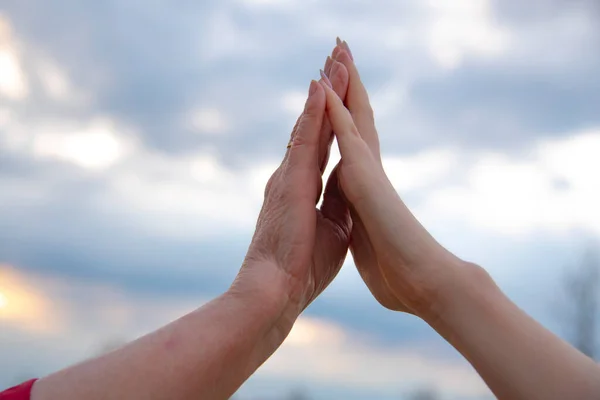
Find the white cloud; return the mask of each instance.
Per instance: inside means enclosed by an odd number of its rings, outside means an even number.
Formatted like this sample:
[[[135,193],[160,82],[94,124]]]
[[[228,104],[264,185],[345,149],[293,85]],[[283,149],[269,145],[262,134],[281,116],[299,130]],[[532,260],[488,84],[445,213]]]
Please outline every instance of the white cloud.
[[[541,140],[523,155],[511,155],[491,152],[475,153],[445,148],[431,149],[405,157],[383,157],[384,168],[391,182],[401,195],[419,194],[424,200],[414,205],[414,212],[431,227],[446,224],[450,221],[494,233],[520,236],[533,234],[541,230],[547,233],[562,234],[577,230],[591,231],[600,234],[600,214],[596,211],[600,200],[600,181],[597,176],[600,166],[600,128],[566,134],[561,138]],[[339,159],[338,149],[334,144],[330,162],[325,175],[329,174]]]
[[[493,19],[491,0],[464,0],[448,2],[430,0],[426,3],[429,8],[432,16],[429,29],[428,42],[429,49],[435,59],[442,67],[450,69],[458,67],[463,59],[471,54],[480,57],[500,56],[507,48],[510,38],[509,31],[501,27]]]
[[[600,184],[594,172],[600,170],[600,159],[596,155],[600,153],[600,130],[573,133],[566,138],[545,140],[539,143],[527,157],[512,157],[500,154],[484,153],[467,170],[464,184],[442,185],[429,193],[427,201],[420,210],[430,221],[438,218],[459,220],[483,229],[514,235],[526,235],[541,230],[562,234],[576,228],[600,233],[600,213],[596,210],[600,200]]]
[[[89,126],[78,128],[71,127],[59,123],[55,126],[44,126],[36,132],[33,138],[33,154],[38,157],[47,158],[53,158],[70,162],[86,169],[99,170],[108,168],[124,157],[129,151],[129,144],[123,139],[124,135],[118,131],[114,123],[107,119],[99,119],[90,122]]]
[[[100,200],[102,206],[123,213],[123,217],[132,220],[135,224],[160,236],[185,237],[192,235],[214,235],[220,232],[242,231],[251,230],[255,223],[262,202],[264,186],[269,176],[275,170],[276,164],[267,162],[253,166],[241,171],[234,171],[225,167],[210,153],[202,152],[179,158],[142,150],[130,158],[128,163],[112,170],[109,177],[110,191],[106,192]]]
[[[54,61],[49,59],[40,59],[35,62],[37,72],[41,85],[47,96],[56,101],[69,102],[73,103],[77,102],[81,103],[85,99],[83,95],[76,90],[70,80],[68,75],[64,69]]]
[[[278,165],[277,160],[265,159],[242,170],[235,170],[225,167],[209,146],[186,155],[163,153],[143,146],[130,129],[108,118],[94,118],[85,123],[69,120],[26,121],[8,112],[2,114],[6,128],[0,142],[8,151],[33,159],[54,160],[70,164],[80,170],[90,171],[106,182],[108,189],[98,194],[94,205],[110,211],[111,215],[120,215],[138,227],[159,236],[190,237],[186,235],[213,235],[218,232],[245,231],[253,229],[261,205],[266,182]],[[72,179],[73,175],[64,171],[59,174],[51,174],[36,184],[16,179],[3,179],[0,183],[0,203],[9,206],[13,204],[42,204],[53,196],[52,187]]]
[[[422,188],[437,182],[458,165],[458,152],[447,149],[435,149],[421,152],[414,155],[403,157],[383,157],[383,164],[387,175],[394,186],[399,192],[409,191]]]
[[[306,93],[299,91],[290,91],[285,93],[282,97],[281,103],[282,109],[291,115],[296,117],[300,115],[304,109],[307,97]]]
[[[22,63],[19,56],[17,45],[12,36],[10,22],[0,13],[0,94],[14,100],[21,100],[27,97],[29,90],[27,78],[21,66]]]
[[[290,0],[239,0],[239,2],[245,5],[253,7],[263,7],[274,8],[287,7],[294,3],[298,3],[298,1]]]
[[[45,296],[39,289],[33,286],[14,268],[8,265],[0,264],[0,320],[3,325],[19,327],[26,330],[30,330],[39,334],[47,334],[61,331],[62,318],[59,311]]]
[[[202,40],[201,47],[202,51],[201,55],[204,60],[209,62],[213,62],[228,58],[250,57],[254,55],[258,52],[266,49],[266,43],[257,41],[255,37],[256,32],[251,30],[245,29],[233,16],[227,5],[214,9],[203,28],[201,35]]]
[[[367,389],[383,391],[413,385],[428,386],[447,394],[461,397],[483,395],[489,394],[489,390],[468,364],[462,361],[437,359],[406,348],[398,347],[376,347],[365,338],[359,338],[332,322],[326,320],[300,316],[288,338],[274,356],[266,362],[258,373],[263,376],[303,381],[305,380],[327,384],[337,384],[347,388]]]
[[[202,108],[192,112],[189,117],[189,123],[191,128],[203,134],[220,134],[228,130],[229,126],[227,119],[219,109],[215,108]]]

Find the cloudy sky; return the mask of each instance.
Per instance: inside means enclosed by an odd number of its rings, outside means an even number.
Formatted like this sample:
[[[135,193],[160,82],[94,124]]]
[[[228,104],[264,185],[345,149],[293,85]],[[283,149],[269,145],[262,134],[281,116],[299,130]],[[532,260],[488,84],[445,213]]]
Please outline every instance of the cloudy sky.
[[[600,8],[593,0],[498,0],[422,1],[194,0],[156,1],[4,0],[0,5],[0,388],[89,357],[116,343],[135,338],[191,310],[225,290],[241,265],[261,203],[264,184],[279,162],[309,86],[339,36],[349,42],[371,95],[380,133],[385,167],[395,187],[425,226],[450,250],[485,267],[512,299],[554,331],[567,337],[560,282],[565,269],[577,262],[585,245],[600,235],[600,156]],[[488,399],[491,395],[468,364],[423,323],[413,317],[384,310],[368,293],[349,258],[338,278],[302,316],[285,344],[240,391],[238,399],[278,399],[297,389],[316,399],[399,399],[419,388],[432,388],[446,399]]]

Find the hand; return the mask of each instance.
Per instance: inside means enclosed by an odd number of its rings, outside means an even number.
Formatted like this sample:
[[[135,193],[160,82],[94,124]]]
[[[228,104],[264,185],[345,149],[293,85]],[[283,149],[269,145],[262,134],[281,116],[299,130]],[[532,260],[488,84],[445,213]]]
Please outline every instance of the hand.
[[[271,177],[265,189],[265,200],[259,216],[255,233],[244,263],[232,287],[233,291],[259,290],[273,302],[286,302],[282,317],[285,321],[284,330],[288,330],[299,313],[319,294],[325,289],[341,268],[347,252],[351,228],[351,221],[348,209],[340,191],[336,174],[332,175],[325,188],[321,209],[315,207],[321,195],[322,185],[321,176],[326,164],[333,136],[330,124],[325,114],[326,97],[323,87],[313,80],[310,87],[309,96],[304,109],[293,130],[287,152],[281,164]],[[341,63],[332,63],[330,71],[334,89],[340,96],[345,96],[348,82],[348,72]]]
[[[327,112],[337,137],[342,158],[336,169],[343,192],[350,203],[353,223],[352,237],[350,246],[358,271],[376,299],[387,308],[421,315],[431,310],[439,296],[444,277],[453,272],[451,267],[442,268],[442,264],[457,265],[460,261],[435,241],[409,211],[398,196],[386,175],[381,162],[378,135],[375,127],[372,107],[346,42],[339,41],[331,57],[345,66],[349,74],[348,90],[345,98],[346,108],[340,97],[326,87],[327,97]]]

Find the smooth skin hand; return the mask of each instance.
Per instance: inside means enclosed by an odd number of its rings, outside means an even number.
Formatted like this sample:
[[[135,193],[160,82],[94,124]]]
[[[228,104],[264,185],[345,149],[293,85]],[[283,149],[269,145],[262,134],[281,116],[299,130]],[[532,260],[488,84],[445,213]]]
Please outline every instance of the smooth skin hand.
[[[348,90],[345,98],[345,104],[360,138],[360,148],[352,153],[353,157],[346,156],[336,168],[342,189],[350,201],[353,226],[350,248],[358,271],[374,296],[382,305],[389,309],[417,314],[432,306],[430,302],[437,291],[438,281],[444,279],[443,273],[432,280],[430,275],[425,280],[423,264],[438,264],[441,258],[445,262],[454,262],[458,264],[459,260],[437,243],[411,214],[396,193],[383,170],[380,154],[380,146],[372,109],[366,89],[362,83],[351,52],[347,43],[338,39],[331,58],[345,66],[349,74]],[[389,208],[389,204],[381,204],[382,201],[393,202],[392,212],[396,218],[375,212],[379,206]],[[401,245],[398,251],[389,251],[396,247],[375,248],[393,239]],[[360,196],[367,190],[372,190],[374,203],[367,203]],[[378,229],[375,237],[371,238],[367,232],[367,225],[379,226],[385,229]],[[398,279],[409,274],[414,276],[412,280]],[[419,281],[418,286],[412,284]],[[362,207],[362,213],[357,208]]]
[[[600,399],[600,367],[587,357],[531,319],[504,295],[485,271],[478,266],[461,260],[437,243],[409,211],[390,183],[380,162],[378,141],[371,106],[345,41],[334,50],[333,58],[345,65],[349,73],[349,86],[345,102],[322,81],[327,97],[327,113],[338,141],[341,157],[337,172],[341,188],[351,208],[354,225],[351,248],[359,271],[375,297],[385,306],[392,309],[411,312],[422,318],[464,355],[499,399],[516,400],[577,400]]]

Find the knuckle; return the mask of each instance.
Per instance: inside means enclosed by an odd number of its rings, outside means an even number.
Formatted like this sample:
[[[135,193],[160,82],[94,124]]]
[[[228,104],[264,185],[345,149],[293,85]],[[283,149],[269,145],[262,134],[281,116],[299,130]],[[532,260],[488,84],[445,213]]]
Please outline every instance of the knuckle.
[[[306,145],[307,143],[307,141],[305,135],[302,134],[302,129],[300,129],[299,132],[301,134],[296,135],[292,143],[292,148],[297,147],[301,147]]]
[[[313,133],[316,128],[316,116],[305,114],[299,124],[296,133],[294,137],[292,146],[294,147],[310,145],[316,145],[320,139],[318,135],[314,135]]]
[[[298,130],[299,127],[303,118],[303,114],[299,116],[295,123],[291,132],[291,133],[290,137],[293,138]]]

